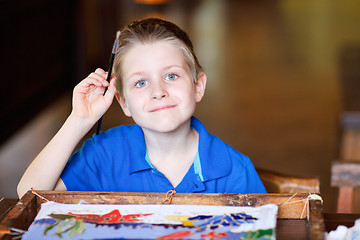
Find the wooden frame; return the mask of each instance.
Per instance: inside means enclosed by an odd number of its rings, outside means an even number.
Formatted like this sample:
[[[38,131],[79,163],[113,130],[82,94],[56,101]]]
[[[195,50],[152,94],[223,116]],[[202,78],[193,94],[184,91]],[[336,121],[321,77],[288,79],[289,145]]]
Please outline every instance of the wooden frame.
[[[322,204],[320,199],[309,197],[309,194],[302,193],[296,194],[212,194],[190,193],[176,193],[172,198],[171,204],[211,205],[236,206],[259,206],[267,204],[275,204],[279,206],[278,215],[278,221],[281,220],[289,221],[294,220],[306,221],[306,226],[308,226],[308,239],[324,239],[325,226],[322,216]],[[11,239],[9,234],[11,228],[23,229],[25,230],[29,227],[39,210],[41,204],[47,200],[61,203],[76,204],[83,200],[88,204],[162,204],[166,198],[166,193],[149,193],[95,192],[75,192],[53,191],[37,191],[35,196],[30,190],[14,207],[2,221],[0,224],[0,239]]]

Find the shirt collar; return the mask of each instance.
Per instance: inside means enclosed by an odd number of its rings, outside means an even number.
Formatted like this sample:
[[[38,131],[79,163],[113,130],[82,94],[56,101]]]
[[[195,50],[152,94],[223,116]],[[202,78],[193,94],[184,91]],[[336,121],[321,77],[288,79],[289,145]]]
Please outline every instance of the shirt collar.
[[[215,136],[209,133],[201,122],[197,118],[193,117],[191,119],[191,127],[195,129],[199,134],[199,145],[198,152],[200,161],[200,165],[195,165],[196,168],[200,168],[201,180],[206,181],[226,176],[231,173],[231,159],[225,143]],[[129,150],[128,156],[130,157],[130,165],[129,169],[130,173],[151,169],[151,165],[145,160],[146,152],[146,147],[142,128],[138,125],[134,125],[133,130],[129,132],[128,138]]]
[[[199,134],[199,152],[201,168],[203,179],[203,181],[207,181],[215,179],[229,175],[231,173],[232,165],[230,155],[226,144],[216,136],[209,133],[201,122],[196,118],[192,116],[191,123],[191,127],[197,130]]]
[[[146,151],[146,147],[145,143],[144,136],[142,129],[139,125],[135,124],[133,130],[129,132],[128,139],[128,145],[129,143],[128,150],[129,148],[128,156],[130,159],[129,173],[133,173],[139,171],[150,169],[151,169],[151,166],[145,161]]]

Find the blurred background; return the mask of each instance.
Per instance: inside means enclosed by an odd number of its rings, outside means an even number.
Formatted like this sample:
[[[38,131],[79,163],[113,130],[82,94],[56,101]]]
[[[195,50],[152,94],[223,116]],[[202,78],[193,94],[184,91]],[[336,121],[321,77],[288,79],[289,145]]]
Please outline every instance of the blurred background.
[[[27,166],[59,129],[71,110],[71,92],[75,85],[98,67],[107,69],[110,54],[116,31],[132,20],[148,17],[160,17],[174,22],[186,31],[192,40],[199,59],[208,77],[207,91],[204,100],[199,104],[195,115],[202,120],[208,130],[251,158],[255,167],[303,176],[319,176],[321,191],[324,202],[324,211],[335,212],[338,189],[330,186],[331,162],[339,158],[339,141],[341,133],[339,117],[343,111],[360,110],[360,0],[334,0],[162,0],[102,0],[56,1],[34,0],[22,1],[0,0],[0,66],[3,91],[1,95],[0,164],[0,197],[16,197],[16,186]],[[110,109],[104,116],[102,130],[121,124],[133,123],[124,115],[115,100]],[[95,129],[87,135],[95,134]],[[358,205],[354,211],[360,211]]]

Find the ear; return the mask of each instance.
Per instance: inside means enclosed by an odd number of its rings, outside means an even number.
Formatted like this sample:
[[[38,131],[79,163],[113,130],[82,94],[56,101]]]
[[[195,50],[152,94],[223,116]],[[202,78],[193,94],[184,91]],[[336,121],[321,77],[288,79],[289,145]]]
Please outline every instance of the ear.
[[[197,82],[195,84],[195,92],[196,102],[200,102],[202,99],[205,93],[206,84],[207,80],[207,76],[206,75],[204,72],[200,72],[197,76]]]
[[[123,111],[126,116],[131,117],[131,114],[127,103],[125,97],[124,97],[119,94],[119,92],[116,92],[115,95],[116,100],[117,100],[121,107]]]

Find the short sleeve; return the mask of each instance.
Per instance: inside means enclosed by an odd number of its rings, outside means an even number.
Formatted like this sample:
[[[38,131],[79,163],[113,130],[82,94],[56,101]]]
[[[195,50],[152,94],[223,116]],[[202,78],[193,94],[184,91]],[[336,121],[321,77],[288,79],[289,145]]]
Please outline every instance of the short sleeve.
[[[99,174],[99,165],[98,161],[100,157],[97,151],[99,149],[96,145],[95,140],[92,138],[86,141],[83,145],[81,149],[74,153],[70,158],[67,164],[62,173],[61,177],[68,191],[94,191],[99,188],[100,183]]]

